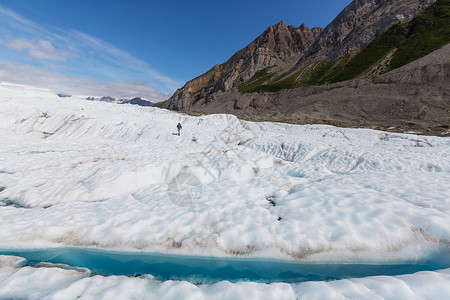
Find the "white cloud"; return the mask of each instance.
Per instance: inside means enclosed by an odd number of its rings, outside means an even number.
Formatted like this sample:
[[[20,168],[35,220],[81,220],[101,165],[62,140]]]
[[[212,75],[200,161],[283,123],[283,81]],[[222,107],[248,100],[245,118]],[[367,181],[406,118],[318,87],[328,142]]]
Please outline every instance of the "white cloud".
[[[0,43],[12,49],[17,50],[28,50],[28,54],[32,57],[40,60],[41,59],[53,60],[66,61],[67,52],[57,51],[50,41],[42,39],[34,43],[30,41],[23,39],[16,39],[14,40],[0,41]]]
[[[31,43],[28,42],[24,40],[11,40],[9,41],[2,41],[0,42],[10,48],[17,50],[21,50],[26,49],[32,47]]]
[[[137,58],[107,42],[78,31],[68,31],[64,34],[71,42],[71,48],[83,52],[78,55],[82,56],[86,66],[94,68],[98,70],[99,63],[104,63],[104,69],[102,71],[111,77],[119,78],[128,73],[150,79],[155,84],[163,85],[165,87],[169,90],[174,90],[181,85],[177,82],[150,67],[147,62]]]
[[[98,87],[105,88],[102,82],[110,82],[110,86],[115,92],[120,87],[135,90],[140,90],[136,87],[144,88],[145,92],[150,94],[154,98],[162,99],[166,95],[175,91],[181,84],[154,69],[146,62],[100,39],[78,31],[59,28],[38,24],[25,18],[13,11],[0,5],[0,62],[9,64],[9,73],[17,80],[21,80],[13,73],[12,68],[24,69],[25,65],[33,69],[33,74],[36,74],[39,68],[42,73],[52,72],[53,78],[77,78],[74,83],[81,84],[79,78],[89,78],[90,87],[97,77]],[[33,84],[41,83],[44,88],[49,86],[49,82],[45,80],[39,80],[34,75]],[[25,77],[27,72],[18,72]],[[72,85],[69,81],[66,85]]]
[[[7,22],[9,26],[16,30],[17,31],[24,31],[33,34],[40,32],[42,32],[42,28],[30,20],[27,19],[18,14],[11,10],[0,5],[0,15],[2,15],[2,20]]]
[[[50,89],[55,93],[62,93],[75,95],[92,96],[98,97],[109,96],[120,99],[140,97],[153,102],[159,102],[169,98],[171,94],[163,93],[150,85],[142,81],[125,81],[121,82],[117,81],[103,82],[97,79],[86,77],[71,77],[57,72],[42,68],[37,68],[26,64],[14,63],[0,63],[0,81],[38,87],[42,87]]]

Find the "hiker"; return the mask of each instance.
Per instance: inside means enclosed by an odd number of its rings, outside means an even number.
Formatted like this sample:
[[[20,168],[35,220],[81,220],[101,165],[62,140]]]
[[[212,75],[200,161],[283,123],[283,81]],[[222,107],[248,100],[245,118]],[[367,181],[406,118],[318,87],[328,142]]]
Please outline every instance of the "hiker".
[[[182,128],[181,122],[180,124],[179,122],[177,126],[178,132],[178,136],[180,136],[180,132]]]

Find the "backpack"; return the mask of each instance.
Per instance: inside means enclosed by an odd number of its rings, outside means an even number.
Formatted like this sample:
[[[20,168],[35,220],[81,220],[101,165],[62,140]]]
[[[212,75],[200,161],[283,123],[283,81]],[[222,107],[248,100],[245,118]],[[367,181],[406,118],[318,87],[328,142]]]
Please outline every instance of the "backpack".
[[[182,125],[179,123],[178,122],[177,128],[182,129]]]

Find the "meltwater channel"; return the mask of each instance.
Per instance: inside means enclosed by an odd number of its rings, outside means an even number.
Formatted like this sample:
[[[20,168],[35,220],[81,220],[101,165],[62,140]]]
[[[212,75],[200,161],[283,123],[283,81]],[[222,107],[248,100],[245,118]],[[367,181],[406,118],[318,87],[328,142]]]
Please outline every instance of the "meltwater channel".
[[[330,263],[304,262],[259,258],[226,258],[172,255],[153,253],[109,251],[103,250],[80,248],[59,248],[55,249],[11,250],[0,250],[0,255],[12,255],[22,257],[26,259],[25,265],[37,266],[41,263],[63,264],[73,267],[80,267],[90,269],[94,274],[135,276],[141,274],[149,274],[160,280],[184,280],[193,282],[212,283],[227,280],[232,282],[241,281],[276,282],[295,282],[333,280],[347,278],[359,278],[368,276],[385,275],[389,276],[414,273],[420,271],[429,271],[449,267],[430,262],[374,263]]]

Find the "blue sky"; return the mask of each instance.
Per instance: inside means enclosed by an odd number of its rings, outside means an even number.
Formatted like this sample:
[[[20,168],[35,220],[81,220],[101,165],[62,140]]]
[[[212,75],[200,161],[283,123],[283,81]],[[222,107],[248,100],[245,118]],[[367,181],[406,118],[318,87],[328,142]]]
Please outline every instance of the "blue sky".
[[[225,62],[237,51],[249,44],[269,26],[284,20],[286,24],[298,27],[302,23],[309,27],[326,27],[349,2],[350,0],[326,0],[306,1],[302,0],[254,1],[213,1],[193,0],[189,1],[85,0],[72,1],[66,0],[0,0],[0,80],[42,86],[59,92],[98,96],[109,95],[120,97],[140,96],[155,101],[165,100],[187,81],[202,74],[217,64]]]

